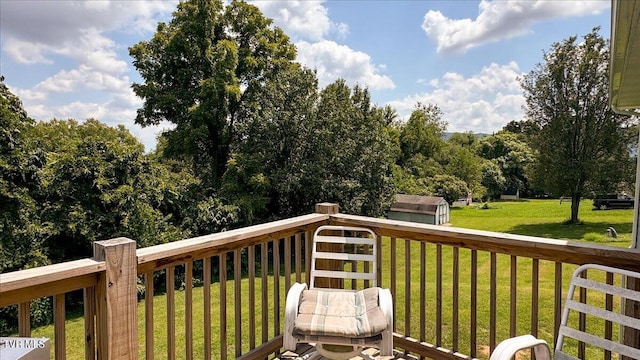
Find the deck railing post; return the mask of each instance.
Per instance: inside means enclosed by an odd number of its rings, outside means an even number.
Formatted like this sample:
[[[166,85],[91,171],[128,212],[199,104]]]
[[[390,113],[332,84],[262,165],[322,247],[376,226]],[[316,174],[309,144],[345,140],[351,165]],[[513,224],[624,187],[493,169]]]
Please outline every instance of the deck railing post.
[[[96,335],[97,359],[104,360],[138,359],[137,310],[137,269],[136,246],[135,241],[125,238],[118,238],[109,240],[94,242],[94,260],[104,261],[106,267],[105,272],[101,273],[96,290]]]
[[[343,261],[325,259],[317,260],[316,266],[318,269],[329,270],[335,270],[342,271],[344,266]],[[344,287],[343,280],[341,279],[333,279],[319,278],[315,280],[315,287],[340,289]],[[316,213],[332,215],[339,213],[339,205],[335,203],[328,203],[319,203],[315,205],[315,211]],[[322,243],[318,248],[318,250],[330,252],[344,252],[344,246],[339,244],[330,244]]]

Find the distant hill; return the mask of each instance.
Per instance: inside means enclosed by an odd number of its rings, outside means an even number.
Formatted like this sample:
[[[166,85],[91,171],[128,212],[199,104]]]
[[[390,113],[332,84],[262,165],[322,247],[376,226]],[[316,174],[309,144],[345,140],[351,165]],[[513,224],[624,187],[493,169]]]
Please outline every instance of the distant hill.
[[[445,132],[443,135],[443,139],[446,141],[448,141],[451,136],[457,132]],[[481,138],[489,136],[493,135],[492,134],[480,133],[474,133],[474,134],[477,138]]]

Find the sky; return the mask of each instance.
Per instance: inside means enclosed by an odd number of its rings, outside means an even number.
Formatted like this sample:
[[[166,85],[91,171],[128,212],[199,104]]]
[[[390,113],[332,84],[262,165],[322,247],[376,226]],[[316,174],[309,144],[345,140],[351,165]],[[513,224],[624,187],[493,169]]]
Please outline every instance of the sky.
[[[590,0],[515,1],[465,0],[432,1],[409,0],[379,0],[279,1],[259,0],[251,2],[288,35],[297,48],[297,61],[317,71],[321,88],[342,77],[350,85],[368,86],[374,103],[380,106],[391,105],[405,120],[418,102],[439,105],[450,132],[494,133],[510,121],[524,119],[524,102],[518,78],[533,70],[553,44],[572,36],[582,37],[597,26],[601,27],[600,34],[608,40],[610,28],[610,1]],[[131,90],[131,84],[142,82],[127,49],[139,42],[151,39],[159,22],[169,22],[178,1],[122,0],[63,1],[59,0],[0,0],[0,72],[10,90],[20,97],[29,116],[37,120],[94,118],[113,126],[123,123],[151,152],[155,146],[157,135],[171,124],[142,128],[134,123],[136,111],[143,103]]]

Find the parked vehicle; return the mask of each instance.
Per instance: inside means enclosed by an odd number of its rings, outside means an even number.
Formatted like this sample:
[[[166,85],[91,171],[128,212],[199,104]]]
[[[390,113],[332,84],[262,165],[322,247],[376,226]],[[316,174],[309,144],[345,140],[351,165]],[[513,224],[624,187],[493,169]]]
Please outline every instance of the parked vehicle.
[[[631,197],[625,194],[599,194],[595,196],[593,202],[593,206],[598,209],[603,210],[614,208],[634,208],[634,198]]]

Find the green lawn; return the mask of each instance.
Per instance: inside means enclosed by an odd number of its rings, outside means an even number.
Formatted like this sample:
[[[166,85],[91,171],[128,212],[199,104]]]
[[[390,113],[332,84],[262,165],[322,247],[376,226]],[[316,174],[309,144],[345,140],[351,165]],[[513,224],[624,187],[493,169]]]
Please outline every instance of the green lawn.
[[[472,206],[451,208],[451,222],[452,226],[482,230],[578,241],[606,243],[616,246],[630,246],[633,216],[633,209],[597,210],[593,208],[591,200],[583,200],[580,205],[579,218],[584,222],[580,225],[564,225],[565,220],[570,219],[570,202],[560,204],[559,200],[524,200],[515,202],[496,202],[488,203],[489,209],[482,209],[482,204],[473,204]],[[606,236],[606,229],[611,226],[618,232],[618,239],[613,239]]]
[[[564,221],[570,217],[570,204],[552,200],[530,200],[514,202],[489,202],[489,209],[484,209],[477,205],[451,209],[451,226],[492,231],[606,244],[625,247],[630,245],[633,210],[592,210],[590,201],[582,201],[580,211],[581,225],[563,225]],[[411,270],[411,328],[407,330],[412,337],[419,337],[419,285],[420,247],[418,243],[410,243],[410,264],[404,263],[405,241],[397,241],[397,269],[398,287],[395,301],[398,320],[397,329],[404,333],[405,301],[404,275],[407,265]],[[490,280],[489,253],[478,253],[478,344],[488,344],[488,317],[489,299],[488,292]],[[459,351],[469,353],[469,295],[471,283],[468,266],[471,255],[470,250],[460,249],[460,328]],[[519,284],[518,293],[518,333],[525,333],[530,329],[531,279],[531,259],[518,259]],[[443,247],[443,347],[452,345],[452,308],[450,299],[452,272],[452,248]],[[154,317],[155,359],[166,358],[166,297],[161,295],[154,298]],[[499,322],[509,318],[509,256],[498,255],[498,312]],[[83,348],[75,345],[83,342],[83,317],[76,315],[70,317],[67,323],[67,359],[84,359]],[[203,305],[202,286],[193,290],[194,338],[194,359],[203,358]],[[427,324],[434,324],[435,304],[435,246],[430,244],[427,248]],[[248,348],[248,313],[256,313],[257,343],[261,342],[260,324],[261,316],[260,298],[256,299],[257,309],[249,309],[246,299],[248,280],[243,278],[242,316],[243,352]],[[540,262],[540,309],[553,305],[553,263]],[[178,359],[184,358],[184,291],[176,291],[176,351]],[[227,351],[229,358],[234,358],[234,323],[233,280],[226,285],[228,305]],[[389,287],[390,253],[390,239],[383,239],[383,286]],[[540,335],[551,341],[553,324],[551,311],[541,311]],[[140,358],[144,358],[144,302],[139,302],[139,314]],[[219,318],[218,284],[212,284],[212,322]],[[215,323],[212,333],[213,357],[218,359],[220,331]],[[34,330],[32,336],[53,337],[53,326],[46,326]],[[606,228],[612,226],[618,231],[618,239],[612,239],[606,236]],[[497,339],[508,337],[508,325],[500,325]],[[284,278],[280,277],[281,315],[284,308]],[[427,326],[426,340],[433,343],[435,326]],[[567,265],[563,275],[566,279],[574,268]],[[269,337],[273,336],[273,322],[270,316]],[[260,294],[260,280],[256,284],[256,293]],[[268,287],[273,290],[273,276]],[[269,306],[273,307],[273,299],[270,295]]]

